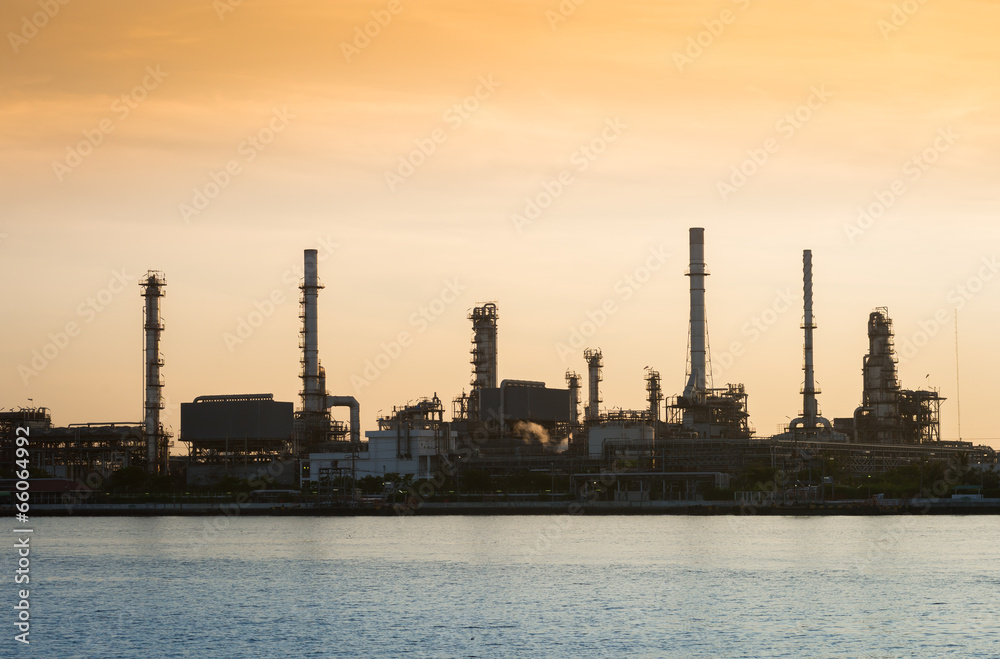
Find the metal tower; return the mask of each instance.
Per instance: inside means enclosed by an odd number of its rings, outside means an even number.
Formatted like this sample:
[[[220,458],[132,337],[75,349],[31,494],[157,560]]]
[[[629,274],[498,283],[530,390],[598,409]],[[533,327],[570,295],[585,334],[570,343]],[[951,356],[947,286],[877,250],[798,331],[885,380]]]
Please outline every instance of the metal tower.
[[[574,425],[579,423],[580,380],[580,375],[574,371],[567,370],[565,376],[567,385],[570,391],[571,403],[571,418]]]
[[[812,258],[811,250],[803,250],[803,289],[804,311],[803,322],[801,327],[804,331],[804,383],[801,392],[803,396],[803,407],[802,416],[792,421],[789,426],[790,430],[794,431],[799,429],[806,432],[814,432],[820,424],[828,433],[833,429],[830,421],[820,416],[816,395],[821,392],[815,386],[814,359],[814,340],[813,333],[816,328],[813,312],[813,281]]]
[[[894,334],[887,308],[878,308],[870,314],[868,326],[869,350],[863,361],[863,377],[864,381],[862,406],[868,410],[875,429],[875,440],[896,442],[901,439],[896,431],[897,420],[899,416],[899,394],[900,386],[897,374],[897,359],[894,348]]]
[[[473,369],[473,379],[471,383],[474,389],[498,388],[497,365],[498,361],[497,340],[497,321],[498,317],[496,303],[487,303],[479,307],[475,307],[469,316],[473,323],[474,334],[471,349]]]
[[[602,380],[602,354],[600,349],[593,350],[588,348],[583,354],[588,365],[589,401],[585,411],[585,418],[588,420],[597,420],[600,415],[599,405],[602,400],[600,394],[600,383]]]
[[[160,314],[160,298],[165,296],[166,281],[162,273],[150,270],[140,282],[140,286],[143,290],[142,295],[145,299],[144,310],[144,433],[147,457],[147,469],[151,474],[159,473],[164,466],[166,455],[161,456],[161,438],[165,438],[160,423],[160,410],[164,408],[162,392],[164,385],[160,371],[164,363],[159,349],[161,334],[164,328]]]
[[[647,400],[649,407],[651,418],[654,423],[660,421],[660,404],[664,397],[662,391],[660,373],[649,368],[646,378]]]

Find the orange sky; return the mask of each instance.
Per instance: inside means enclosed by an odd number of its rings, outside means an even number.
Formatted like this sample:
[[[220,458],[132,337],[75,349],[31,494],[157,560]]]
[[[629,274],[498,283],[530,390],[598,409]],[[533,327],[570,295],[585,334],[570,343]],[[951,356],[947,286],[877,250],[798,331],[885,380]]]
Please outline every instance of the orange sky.
[[[683,387],[687,329],[686,228],[703,225],[707,230],[708,316],[717,383],[745,382],[758,433],[769,434],[801,407],[801,250],[814,250],[818,373],[825,416],[849,416],[859,401],[868,312],[888,305],[899,339],[920,339],[921,323],[935,335],[899,368],[903,386],[941,388],[945,437],[958,437],[953,306],[961,298],[962,437],[1000,445],[992,420],[1000,283],[984,263],[997,255],[1000,122],[998,4],[972,0],[926,4],[907,16],[900,2],[769,0],[704,2],[587,2],[563,16],[557,1],[195,2],[5,1],[0,14],[6,45],[0,47],[0,283],[4,298],[0,406],[47,405],[58,423],[139,419],[141,412],[141,301],[135,279],[151,267],[167,274],[164,350],[168,424],[178,431],[177,403],[205,394],[272,392],[280,399],[299,401],[297,272],[306,247],[331,252],[321,264],[320,349],[332,393],[358,395],[365,430],[379,411],[434,392],[448,401],[468,387],[469,308],[496,299],[500,313],[500,376],[562,384],[565,369],[585,370],[580,351],[568,360],[558,347],[609,299],[617,309],[586,341],[604,350],[606,406],[642,407],[644,365],[659,369],[669,394]],[[356,389],[357,378],[402,331],[413,340],[371,383]],[[33,376],[18,372],[71,321],[81,330]],[[281,301],[242,344],[225,341],[272,294]],[[455,280],[464,291],[427,324],[412,321]],[[795,304],[755,333],[752,324],[790,290]],[[547,188],[558,197],[529,224],[517,220]],[[668,253],[640,286],[624,283],[654,253]],[[860,231],[858,210],[882,203],[889,207]],[[223,188],[200,210],[197,195]],[[941,330],[929,323],[937,312],[948,317]],[[131,282],[119,294],[115,272]],[[735,341],[744,354],[729,360]]]

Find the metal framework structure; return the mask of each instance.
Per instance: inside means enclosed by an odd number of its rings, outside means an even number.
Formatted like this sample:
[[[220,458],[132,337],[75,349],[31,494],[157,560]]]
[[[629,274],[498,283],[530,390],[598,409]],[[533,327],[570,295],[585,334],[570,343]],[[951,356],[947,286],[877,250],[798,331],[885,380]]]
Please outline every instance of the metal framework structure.
[[[664,398],[662,391],[661,380],[659,372],[651,369],[647,371],[646,380],[647,401],[652,421],[655,423],[660,421],[660,405]]]
[[[696,399],[690,399],[684,396],[674,398],[667,404],[668,422],[673,427],[675,436],[686,437],[698,437],[704,439],[733,439],[750,438],[753,434],[753,429],[750,425],[747,405],[748,395],[743,384],[730,384],[723,388],[709,389]]]
[[[67,427],[53,427],[48,408],[38,407],[0,412],[0,474],[12,474],[15,466],[15,443],[17,428],[28,428],[31,449],[29,453],[33,475],[43,471],[54,477],[77,479],[91,487],[96,487],[116,470],[126,467],[147,465],[145,426],[140,423],[100,423],[74,424]]]
[[[941,402],[945,400],[936,390],[901,390],[899,403],[901,419],[905,437],[912,442],[922,443],[940,442],[940,410]]]
[[[28,428],[29,442],[37,432],[48,429],[51,425],[51,419],[48,409],[44,407],[21,408],[0,412],[0,477],[5,478],[13,477],[15,469],[17,428]],[[34,456],[33,452],[29,454]]]
[[[379,431],[395,431],[397,457],[411,457],[415,451],[410,433],[414,430],[431,430],[435,433],[434,437],[438,454],[447,455],[450,438],[450,425],[443,420],[444,406],[436,394],[431,398],[423,398],[414,403],[403,406],[395,406],[390,414],[377,418]]]

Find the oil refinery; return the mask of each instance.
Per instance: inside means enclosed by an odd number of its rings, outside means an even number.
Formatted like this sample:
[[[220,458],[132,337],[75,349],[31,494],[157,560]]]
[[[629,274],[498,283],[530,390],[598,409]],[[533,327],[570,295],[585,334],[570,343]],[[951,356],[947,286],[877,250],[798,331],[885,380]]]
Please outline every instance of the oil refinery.
[[[708,294],[704,228],[689,229],[689,333],[683,391],[665,396],[659,371],[645,368],[646,406],[639,410],[602,405],[604,355],[598,346],[589,346],[579,354],[581,372],[566,370],[564,384],[500,376],[499,305],[490,301],[471,308],[470,388],[452,399],[450,414],[437,392],[425,392],[362,425],[361,403],[353,396],[328,392],[321,356],[318,298],[323,292],[316,250],[305,250],[300,292],[299,402],[275,401],[272,394],[209,392],[181,405],[180,433],[169,437],[160,419],[164,390],[161,311],[168,283],[163,273],[150,270],[142,279],[144,349],[143,418],[140,422],[87,422],[56,428],[46,407],[29,407],[0,412],[0,471],[13,468],[13,436],[17,427],[31,428],[32,468],[62,479],[82,479],[95,473],[104,478],[125,467],[141,467],[151,474],[171,474],[193,487],[212,485],[227,477],[248,479],[268,467],[280,487],[318,490],[368,477],[392,474],[428,481],[473,472],[496,476],[518,472],[551,474],[574,484],[595,482],[596,475],[614,473],[618,501],[695,500],[709,488],[726,489],[737,474],[756,465],[779,469],[791,462],[836,460],[849,475],[873,475],[911,464],[960,459],[973,465],[997,465],[993,448],[940,438],[941,397],[937,390],[905,389],[899,381],[892,323],[887,307],[873,309],[868,319],[868,352],[862,358],[859,406],[829,420],[820,413],[814,350],[813,252],[803,250],[803,404],[780,434],[759,437],[750,422],[749,393],[743,383],[714,383],[707,322]],[[187,455],[169,455],[174,439],[187,445]],[[816,464],[817,477],[804,487],[815,492],[823,465]]]

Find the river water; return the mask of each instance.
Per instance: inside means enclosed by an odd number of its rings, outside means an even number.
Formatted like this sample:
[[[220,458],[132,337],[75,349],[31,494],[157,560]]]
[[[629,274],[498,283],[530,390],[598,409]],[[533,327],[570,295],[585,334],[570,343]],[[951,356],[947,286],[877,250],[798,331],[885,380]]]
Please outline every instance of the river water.
[[[30,647],[14,642],[12,606],[8,605],[0,656],[60,657],[706,657],[999,657],[1000,518],[984,517],[453,517],[393,518],[196,518],[49,518],[33,520]],[[9,548],[2,555],[4,574],[13,574],[16,551]],[[13,602],[17,586],[7,577],[2,601]]]

